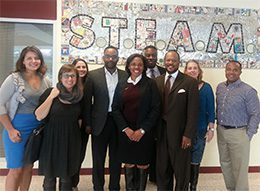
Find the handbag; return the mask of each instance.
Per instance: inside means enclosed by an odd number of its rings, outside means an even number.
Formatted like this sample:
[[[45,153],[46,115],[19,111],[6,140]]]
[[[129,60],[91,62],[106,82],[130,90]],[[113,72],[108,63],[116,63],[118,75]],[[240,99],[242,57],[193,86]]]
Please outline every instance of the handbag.
[[[25,165],[29,164],[33,164],[35,161],[39,160],[39,158],[42,142],[44,126],[44,124],[42,124],[37,127],[37,128],[33,130],[28,139],[26,144],[25,145],[24,159],[24,163]]]

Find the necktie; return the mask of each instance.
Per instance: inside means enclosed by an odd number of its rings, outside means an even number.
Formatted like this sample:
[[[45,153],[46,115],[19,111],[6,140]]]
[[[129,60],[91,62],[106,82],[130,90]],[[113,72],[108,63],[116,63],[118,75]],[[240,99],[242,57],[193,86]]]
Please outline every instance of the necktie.
[[[164,88],[164,113],[166,113],[168,104],[168,97],[170,92],[171,86],[171,77],[173,76],[169,75],[167,80],[166,81]]]
[[[152,79],[156,77],[155,76],[154,69],[150,69],[151,75],[150,76]]]

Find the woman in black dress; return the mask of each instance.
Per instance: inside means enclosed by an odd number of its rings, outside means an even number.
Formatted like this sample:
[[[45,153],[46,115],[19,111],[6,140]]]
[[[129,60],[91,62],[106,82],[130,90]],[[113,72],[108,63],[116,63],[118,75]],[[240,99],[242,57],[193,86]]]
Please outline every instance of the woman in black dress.
[[[84,119],[82,116],[82,123],[80,128],[81,132],[81,148],[80,161],[80,165],[76,174],[72,176],[72,186],[74,191],[78,190],[78,188],[77,188],[80,178],[80,172],[81,166],[84,160],[86,152],[86,147],[88,142],[90,130],[86,128],[86,124]],[[85,81],[86,81],[87,75],[89,71],[87,62],[84,59],[78,58],[72,62],[72,66],[73,64],[77,70],[79,74],[80,79],[83,85],[84,85]],[[85,105],[83,104],[85,103],[81,103],[81,106],[84,107]],[[82,101],[83,102],[83,99]]]
[[[125,82],[119,83],[115,91],[114,99],[112,107],[113,111],[113,116],[119,130],[119,141],[118,156],[121,162],[125,164],[124,168],[125,170],[126,190],[145,190],[147,178],[147,172],[151,158],[153,138],[153,133],[160,111],[160,99],[157,87],[154,81],[146,76],[146,58],[140,54],[134,54],[129,56],[126,62],[126,70],[130,76]]]
[[[45,122],[45,126],[42,146],[39,161],[39,174],[45,175],[44,180],[43,187],[45,191],[52,191],[56,190],[56,177],[59,177],[59,190],[72,190],[71,177],[77,173],[80,162],[81,136],[80,131],[80,122],[81,108],[80,104],[83,94],[82,85],[79,79],[79,75],[74,65],[68,64],[64,64],[59,71],[57,87],[48,89],[41,95],[39,107],[36,109],[35,114],[38,120],[42,120]]]

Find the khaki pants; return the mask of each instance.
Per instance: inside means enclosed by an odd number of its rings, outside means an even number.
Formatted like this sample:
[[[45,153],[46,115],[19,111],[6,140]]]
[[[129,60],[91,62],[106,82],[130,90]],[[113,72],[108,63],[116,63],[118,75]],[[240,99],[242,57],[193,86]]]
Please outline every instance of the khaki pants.
[[[246,133],[246,128],[226,129],[218,124],[217,132],[218,148],[220,157],[220,161],[221,167],[223,174],[227,190],[245,191],[249,191],[248,180],[248,170],[249,160],[250,146],[250,142],[249,138]]]

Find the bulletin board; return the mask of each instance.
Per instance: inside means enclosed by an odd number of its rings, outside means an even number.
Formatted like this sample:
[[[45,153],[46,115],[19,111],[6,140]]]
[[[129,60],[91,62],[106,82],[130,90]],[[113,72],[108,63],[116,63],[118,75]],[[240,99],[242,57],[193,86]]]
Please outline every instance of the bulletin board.
[[[127,57],[133,53],[141,53],[144,47],[148,45],[155,45],[158,49],[159,64],[163,64],[163,55],[169,50],[177,50],[180,55],[182,63],[190,59],[195,59],[199,61],[202,67],[211,68],[223,68],[229,59],[234,59],[240,61],[244,68],[255,69],[260,69],[260,10],[247,9],[209,7],[197,7],[173,5],[125,3],[115,2],[83,0],[62,0],[62,18],[61,23],[62,27],[61,40],[61,57],[62,63],[71,63],[74,59],[79,57],[84,59],[90,64],[102,64],[102,55],[105,47],[111,45],[119,48],[119,65],[124,65]]]

